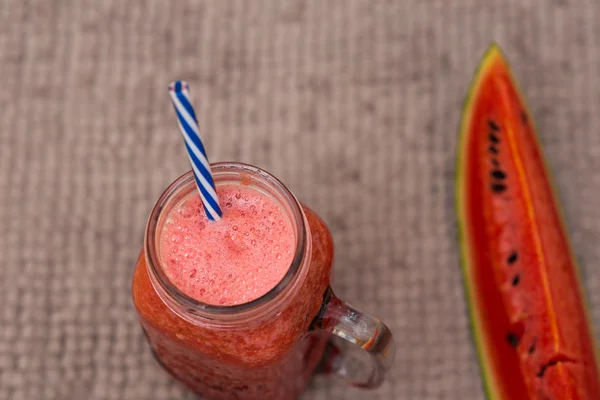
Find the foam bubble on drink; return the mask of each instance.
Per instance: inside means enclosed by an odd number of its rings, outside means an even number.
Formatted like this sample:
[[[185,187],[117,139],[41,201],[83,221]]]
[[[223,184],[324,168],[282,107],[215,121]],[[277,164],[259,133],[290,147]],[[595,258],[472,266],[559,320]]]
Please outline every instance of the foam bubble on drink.
[[[216,186],[220,204],[225,204],[222,220],[218,222],[208,221],[198,194],[194,191],[171,210],[161,233],[160,250],[162,265],[168,278],[185,294],[202,302],[217,305],[233,305],[251,301],[267,293],[280,281],[289,269],[295,249],[295,238],[290,220],[280,205],[268,196],[247,186],[225,184]]]

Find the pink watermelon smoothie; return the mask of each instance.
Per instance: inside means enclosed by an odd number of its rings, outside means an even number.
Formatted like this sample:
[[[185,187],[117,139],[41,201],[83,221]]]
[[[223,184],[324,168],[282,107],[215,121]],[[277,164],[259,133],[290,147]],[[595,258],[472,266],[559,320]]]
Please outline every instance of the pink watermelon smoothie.
[[[213,170],[219,201],[225,217],[216,223],[207,219],[190,172],[170,186],[156,204],[147,225],[144,247],[140,251],[132,279],[132,298],[142,326],[157,361],[174,377],[195,392],[208,399],[271,400],[295,400],[306,386],[324,352],[329,334],[324,330],[313,328],[313,320],[319,313],[329,284],[333,257],[333,239],[324,221],[311,209],[297,202],[274,180],[268,179],[246,167],[222,165]],[[187,302],[179,302],[181,292],[204,303],[230,306],[255,299],[267,292],[289,274],[291,279],[280,288],[279,295],[239,311],[224,312],[189,306]]]
[[[217,186],[217,192],[223,213],[223,219],[217,222],[208,220],[198,193],[194,191],[183,199],[168,214],[160,236],[160,254],[164,270],[168,278],[180,291],[197,300],[211,305],[233,305],[245,303],[263,296],[279,283],[289,269],[294,253],[296,240],[292,224],[282,207],[271,197],[253,188],[241,185],[222,184]]]

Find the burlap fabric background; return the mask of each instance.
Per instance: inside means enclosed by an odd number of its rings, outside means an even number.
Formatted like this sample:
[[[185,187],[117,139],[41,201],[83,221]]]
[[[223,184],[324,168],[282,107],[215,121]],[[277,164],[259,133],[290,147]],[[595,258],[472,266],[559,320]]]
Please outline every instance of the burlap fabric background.
[[[156,365],[143,340],[130,299],[130,279],[148,212],[163,189],[189,167],[167,92],[168,82],[179,78],[189,80],[211,161],[236,160],[256,164],[274,173],[330,224],[337,246],[335,289],[341,297],[382,318],[395,331],[399,354],[388,382],[376,392],[362,392],[330,379],[317,378],[304,399],[483,399],[479,371],[471,342],[460,277],[453,206],[454,155],[462,101],[478,59],[493,38],[503,45],[528,97],[560,189],[576,249],[583,265],[596,323],[600,322],[599,217],[600,167],[600,52],[600,3],[594,0],[512,1],[453,0],[340,1],[150,1],[132,0],[44,1],[1,0],[0,11],[0,400],[74,399],[169,400],[193,398]]]

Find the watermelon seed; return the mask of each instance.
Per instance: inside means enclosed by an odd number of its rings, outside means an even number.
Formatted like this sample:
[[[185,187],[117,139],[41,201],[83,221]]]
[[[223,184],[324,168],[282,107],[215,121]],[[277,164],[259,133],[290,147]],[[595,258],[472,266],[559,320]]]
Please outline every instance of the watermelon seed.
[[[499,164],[498,160],[494,159],[491,159],[491,162],[494,166],[499,167]]]
[[[512,281],[512,285],[515,286],[517,286],[519,284],[520,280],[520,275],[518,274],[516,275],[515,275]]]
[[[489,136],[490,141],[495,144],[499,143],[499,140],[497,136],[496,136],[492,133],[490,133]]]
[[[498,154],[498,149],[493,146],[490,146],[488,149],[489,152],[493,154]]]
[[[491,174],[493,178],[500,179],[505,179],[507,174],[500,170],[493,170]]]
[[[491,187],[492,191],[493,191],[496,193],[500,193],[506,190],[506,185],[502,184],[492,184]]]
[[[513,252],[508,258],[507,260],[508,264],[512,264],[516,262],[518,258],[518,254],[517,252]]]
[[[519,343],[519,339],[518,338],[514,333],[510,332],[509,332],[506,337],[507,340],[510,345],[514,347],[517,347]]]
[[[521,119],[524,124],[527,124],[528,120],[528,119],[527,115],[525,111],[522,111],[521,114]]]
[[[500,129],[500,128],[493,120],[489,120],[488,123],[489,127],[493,130],[495,131],[499,131]]]
[[[535,350],[535,343],[536,342],[532,343],[528,350],[529,355],[530,354],[534,354],[533,353]]]

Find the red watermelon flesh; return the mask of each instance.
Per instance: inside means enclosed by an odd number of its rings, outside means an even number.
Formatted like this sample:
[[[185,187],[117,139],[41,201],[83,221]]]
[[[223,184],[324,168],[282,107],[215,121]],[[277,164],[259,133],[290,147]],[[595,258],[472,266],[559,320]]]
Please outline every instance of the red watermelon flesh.
[[[593,400],[600,399],[600,383],[595,341],[577,266],[562,217],[559,202],[538,140],[534,122],[508,64],[499,47],[494,43],[486,53],[475,76],[466,104],[461,125],[457,178],[457,203],[464,279],[471,316],[471,323],[480,361],[487,394],[490,399],[580,399]]]

